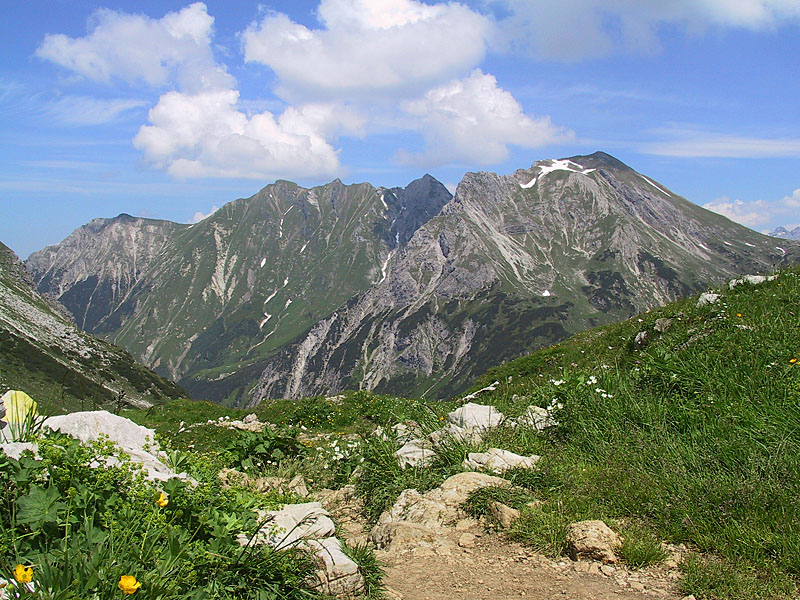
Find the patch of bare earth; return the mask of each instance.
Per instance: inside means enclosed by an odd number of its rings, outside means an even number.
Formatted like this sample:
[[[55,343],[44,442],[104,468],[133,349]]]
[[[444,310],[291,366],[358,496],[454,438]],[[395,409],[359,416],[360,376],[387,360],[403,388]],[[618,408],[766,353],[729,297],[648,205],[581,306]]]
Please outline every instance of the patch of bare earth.
[[[552,560],[499,535],[474,531],[473,547],[462,547],[457,544],[463,533],[453,530],[451,534],[456,546],[450,550],[431,551],[426,548],[412,549],[402,554],[376,552],[385,567],[386,575],[387,597],[394,600],[450,600],[455,598],[467,600],[517,600],[521,598],[540,600],[570,599],[579,600],[677,600],[681,598],[676,586],[678,570],[661,568],[630,571],[621,567],[586,561],[574,562],[567,558]]]

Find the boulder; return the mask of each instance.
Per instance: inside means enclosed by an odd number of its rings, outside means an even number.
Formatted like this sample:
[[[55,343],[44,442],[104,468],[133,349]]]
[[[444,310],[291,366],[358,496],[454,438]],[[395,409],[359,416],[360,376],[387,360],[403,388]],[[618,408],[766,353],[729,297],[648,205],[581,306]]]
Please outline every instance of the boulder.
[[[314,553],[318,567],[316,573],[306,582],[312,589],[316,589],[327,595],[345,597],[351,597],[359,595],[363,590],[365,583],[358,566],[352,559],[345,554],[338,539],[334,537],[329,537],[323,539],[311,540],[305,543],[306,547]]]
[[[370,533],[370,539],[376,548],[395,554],[403,554],[408,552],[421,550],[434,553],[443,549],[449,550],[453,545],[442,528],[433,528],[411,522],[384,522],[375,526]]]
[[[319,502],[286,505],[279,510],[258,512],[260,520],[263,524],[252,540],[255,545],[267,544],[276,549],[281,549],[295,546],[306,540],[321,539],[333,536],[335,532],[335,526],[328,513]],[[248,545],[250,537],[242,533],[236,538],[241,545]]]
[[[634,344],[638,346],[643,346],[647,341],[647,332],[645,331],[639,331],[635,336],[634,340]]]
[[[450,509],[456,509],[467,500],[470,494],[476,490],[487,487],[511,487],[511,482],[502,478],[486,474],[474,472],[463,472],[450,477],[438,487],[428,492],[426,496],[434,500],[442,502]]]
[[[700,307],[704,306],[717,303],[720,297],[720,294],[707,292],[700,295],[695,306]]]
[[[655,321],[654,330],[659,333],[664,333],[669,330],[672,326],[675,321],[671,318],[660,318]]]
[[[432,528],[444,526],[445,522],[455,517],[455,511],[451,510],[441,499],[430,497],[430,493],[422,494],[414,489],[405,489],[399,496],[392,507],[381,515],[378,522],[380,524],[390,522],[403,522],[414,523],[426,527]]]
[[[576,561],[585,559],[602,561],[604,563],[612,563],[616,562],[615,550],[621,546],[621,538],[601,520],[587,520],[569,525],[566,538],[570,557]]]
[[[541,457],[537,455],[527,456],[522,456],[503,449],[492,448],[483,453],[469,453],[467,458],[462,465],[466,468],[487,470],[496,473],[502,473],[508,470],[516,468],[527,469],[532,469]]]
[[[476,404],[471,402],[464,405],[448,414],[448,421],[462,428],[474,428],[485,430],[499,426],[503,421],[505,417],[494,406]]]
[[[7,456],[16,460],[19,460],[23,452],[29,451],[33,454],[35,458],[38,458],[38,448],[36,444],[25,442],[7,442],[5,443],[0,443],[0,452],[4,453]]]
[[[520,518],[520,511],[497,501],[495,501],[489,504],[489,515],[504,528],[508,528],[512,526],[515,521]]]
[[[176,473],[160,460],[153,430],[138,425],[129,419],[104,411],[86,411],[51,417],[44,420],[42,426],[72,436],[85,444],[105,438],[114,443],[130,457],[131,462],[143,466],[147,479],[164,481],[177,477],[185,480],[194,481],[184,473]],[[106,466],[114,466],[121,461],[112,455],[106,462]]]
[[[415,467],[419,467],[428,465],[432,462],[436,455],[434,451],[426,447],[426,441],[419,439],[412,439],[404,444],[400,449],[395,452],[400,466],[404,468],[408,466]]]
[[[754,275],[746,275],[739,279],[733,279],[729,281],[729,289],[732,289],[738,285],[744,284],[757,285],[761,284],[767,281],[772,281],[776,279],[777,275],[768,276]]]

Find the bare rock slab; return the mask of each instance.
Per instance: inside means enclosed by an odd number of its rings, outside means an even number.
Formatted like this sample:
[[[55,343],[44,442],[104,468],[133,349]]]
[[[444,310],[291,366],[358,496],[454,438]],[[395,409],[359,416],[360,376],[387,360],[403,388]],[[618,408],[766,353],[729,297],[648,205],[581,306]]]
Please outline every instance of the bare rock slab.
[[[333,536],[335,532],[335,526],[327,511],[324,510],[319,502],[286,505],[279,510],[271,511],[259,511],[259,518],[265,522],[253,540],[255,544],[265,543],[276,549],[281,549],[294,546],[308,540],[316,540]],[[250,539],[241,533],[236,540],[244,546]]]
[[[313,552],[316,558],[318,568],[312,579],[308,581],[309,586],[329,595],[344,597],[356,596],[363,591],[365,582],[357,564],[344,553],[340,541],[334,537],[309,541],[304,545]]]
[[[426,447],[426,442],[419,439],[412,439],[404,444],[395,454],[401,467],[406,468],[407,466],[414,467],[420,467],[429,465],[432,462],[436,455],[434,451]]]
[[[621,538],[601,520],[586,520],[569,525],[566,539],[570,556],[574,560],[597,560],[606,563],[614,563],[617,559],[614,551],[621,546]]]
[[[464,405],[448,414],[448,421],[462,428],[475,428],[484,430],[497,427],[504,421],[505,416],[494,407],[489,405],[482,405],[470,402]]]
[[[499,474],[514,468],[529,469],[533,469],[541,457],[536,455],[528,456],[522,456],[509,451],[497,448],[491,448],[484,453],[470,453],[462,465],[466,468],[487,470]]]

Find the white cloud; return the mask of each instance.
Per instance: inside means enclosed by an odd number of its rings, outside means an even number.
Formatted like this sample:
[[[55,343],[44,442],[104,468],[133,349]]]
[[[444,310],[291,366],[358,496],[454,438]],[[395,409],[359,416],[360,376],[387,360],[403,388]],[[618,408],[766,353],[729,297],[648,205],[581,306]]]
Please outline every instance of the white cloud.
[[[403,110],[417,120],[417,126],[426,140],[426,150],[421,154],[398,153],[397,160],[408,163],[439,164],[456,160],[466,160],[483,165],[499,162],[507,158],[510,145],[532,148],[569,140],[573,137],[573,133],[553,125],[549,117],[534,118],[524,113],[523,108],[509,92],[499,87],[495,77],[476,69],[469,77],[451,82],[428,91],[423,99],[407,102],[402,105]]]
[[[704,204],[703,207],[726,217],[741,224],[752,228],[766,223],[770,220],[770,216],[766,213],[767,206],[764,201],[744,202],[740,200],[735,200],[731,201],[728,197],[722,197],[711,202]]]
[[[340,170],[338,155],[326,135],[333,139],[343,129],[351,133],[361,125],[358,117],[345,107],[329,105],[310,105],[287,108],[279,118],[267,111],[249,117],[237,109],[238,92],[234,90],[213,90],[192,95],[175,92],[166,93],[149,113],[150,125],[143,126],[134,140],[134,146],[144,152],[147,161],[179,178],[200,177],[247,177],[264,179],[286,177],[313,177],[333,175]]]
[[[83,96],[64,96],[49,104],[45,110],[59,124],[71,126],[78,126],[99,125],[109,123],[115,120],[121,115],[131,110],[145,106],[146,102],[142,100],[130,99],[100,99]]]
[[[488,0],[492,4],[500,6],[511,14],[500,21],[495,42],[499,46],[506,44],[518,50],[524,49],[541,58],[575,60],[603,56],[618,51],[654,52],[660,48],[659,30],[665,25],[679,27],[691,33],[699,33],[710,27],[737,28],[760,30],[775,27],[783,23],[800,21],[800,4],[795,0],[686,0],[666,2],[662,0],[560,0],[556,2],[533,2],[529,0]]]
[[[209,217],[219,210],[219,208],[217,205],[213,205],[208,213],[203,213],[200,211],[195,212],[193,216],[190,221],[191,225],[197,223]]]
[[[197,2],[177,12],[172,12],[157,20],[141,15],[135,15],[100,9],[91,17],[89,34],[80,38],[71,38],[63,34],[48,34],[35,53],[38,57],[48,60],[89,79],[107,83],[116,79],[131,83],[144,83],[150,86],[159,87],[177,83],[184,91],[198,91],[202,89],[233,86],[233,78],[214,60],[211,49],[211,36],[214,19],[207,12],[205,4]]]
[[[794,138],[760,138],[726,135],[719,135],[689,132],[667,131],[668,135],[677,139],[655,142],[642,145],[640,149],[643,153],[665,156],[690,157],[751,158],[792,157],[800,157],[800,139]]]
[[[323,28],[311,29],[291,21],[288,16],[278,13],[269,14],[258,24],[251,25],[242,36],[246,61],[268,65],[280,79],[279,93],[292,98],[352,98],[364,93],[384,92],[416,94],[431,86],[466,72],[478,64],[485,54],[485,40],[491,27],[490,20],[459,3],[429,5],[415,0],[321,0],[317,13]]]
[[[791,195],[785,196],[779,200],[771,202],[760,200],[745,202],[741,200],[731,200],[727,197],[721,197],[702,206],[707,209],[713,211],[748,227],[756,227],[771,223],[776,224],[784,223],[788,219],[794,219],[800,209],[800,189],[796,189]]]

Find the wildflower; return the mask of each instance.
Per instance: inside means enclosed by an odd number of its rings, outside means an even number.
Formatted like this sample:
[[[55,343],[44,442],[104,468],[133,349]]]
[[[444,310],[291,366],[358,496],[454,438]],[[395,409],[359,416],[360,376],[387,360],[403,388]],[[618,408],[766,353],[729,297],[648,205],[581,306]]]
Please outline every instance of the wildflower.
[[[742,313],[736,313],[736,316],[740,318],[743,317]]]
[[[588,378],[587,383],[588,384],[596,384],[598,380],[597,379],[594,375],[592,375]]]
[[[18,564],[15,569],[14,573],[14,577],[18,582],[23,584],[30,583],[33,577],[33,568],[30,566],[25,566],[21,564]]]
[[[794,364],[798,362],[798,360],[797,358],[793,358],[789,360],[789,364]]]
[[[122,575],[118,584],[119,589],[126,595],[135,593],[141,586],[141,583],[137,581],[135,577],[130,575]]]
[[[555,380],[556,379],[551,379],[550,382],[552,384],[555,386],[559,386],[565,383],[565,380],[561,379]]]
[[[158,506],[163,508],[167,506],[169,502],[168,498],[164,492],[161,492],[156,502]]]

